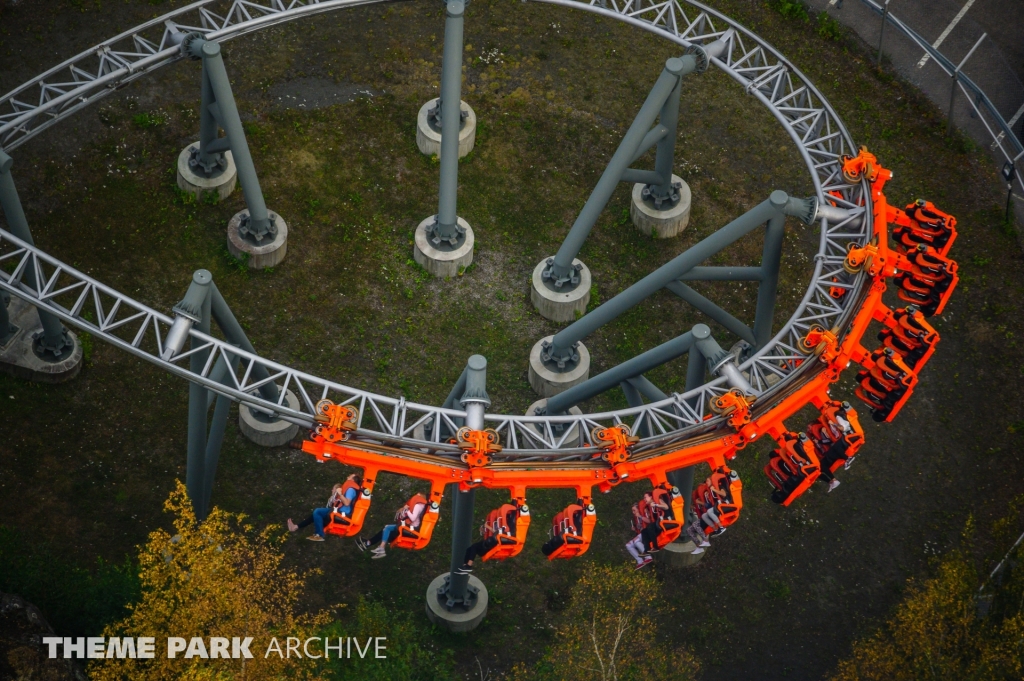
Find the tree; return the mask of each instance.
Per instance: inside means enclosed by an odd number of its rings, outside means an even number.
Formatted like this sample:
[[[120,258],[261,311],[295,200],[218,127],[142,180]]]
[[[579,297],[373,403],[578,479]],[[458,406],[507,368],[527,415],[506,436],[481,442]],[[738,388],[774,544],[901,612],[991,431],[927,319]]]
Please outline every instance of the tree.
[[[657,679],[667,681],[689,681],[697,676],[700,665],[686,649],[658,641],[658,620],[668,618],[670,614],[660,595],[660,588],[654,576],[628,567],[597,566],[590,563],[572,590],[564,624],[558,631],[557,642],[532,671],[519,664],[513,671],[512,678],[518,681],[529,679],[557,679],[561,681],[628,681]]]
[[[204,523],[198,523],[184,487],[179,481],[163,507],[174,516],[174,536],[160,529],[151,533],[147,544],[140,549],[139,564],[142,596],[123,620],[105,628],[104,637],[156,637],[158,651],[154,659],[102,659],[90,664],[90,677],[96,681],[109,681],[144,678],[150,681],[192,679],[234,679],[249,681],[275,678],[316,679],[320,673],[311,660],[282,659],[277,655],[263,656],[271,637],[307,637],[330,620],[329,615],[297,616],[294,609],[305,587],[305,579],[294,571],[281,566],[283,535],[272,526],[258,532],[243,516],[214,508]],[[200,657],[168,659],[162,648],[167,637],[228,637],[253,637],[252,659],[204,659]]]
[[[862,681],[873,680],[898,681],[922,679],[970,679],[981,681],[1024,678],[1024,568],[1011,569],[1024,558],[1024,545],[1009,554],[1008,568],[986,590],[995,597],[987,617],[977,617],[978,576],[966,550],[955,550],[946,555],[939,564],[936,576],[923,582],[910,581],[907,597],[898,606],[887,624],[868,637],[855,643],[850,657],[841,661],[832,677],[832,681]],[[974,530],[970,520],[964,534],[965,546]]]

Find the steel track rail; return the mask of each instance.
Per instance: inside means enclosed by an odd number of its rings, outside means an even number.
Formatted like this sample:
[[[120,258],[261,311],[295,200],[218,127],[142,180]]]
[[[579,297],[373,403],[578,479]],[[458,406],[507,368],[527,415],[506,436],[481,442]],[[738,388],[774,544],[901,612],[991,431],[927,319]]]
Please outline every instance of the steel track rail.
[[[866,186],[844,183],[840,170],[841,155],[856,153],[854,142],[833,109],[802,73],[765,41],[721,14],[696,2],[633,0],[584,3],[573,0],[537,0],[549,4],[596,13],[647,30],[684,48],[724,40],[727,49],[710,63],[725,72],[769,110],[794,141],[810,173],[818,198],[857,213],[839,224],[820,220],[820,236],[811,283],[796,311],[767,346],[740,366],[766,405],[812,377],[800,340],[813,325],[844,330],[858,305],[840,305],[828,293],[836,285],[852,289],[844,301],[862,300],[867,281],[862,274],[850,284],[837,284],[849,243],[865,244],[871,232],[871,200]],[[160,358],[163,340],[173,318],[132,299],[0,229],[0,288],[57,315],[66,323],[212,391],[293,422],[311,425],[316,402],[324,398],[358,407],[361,419],[352,444],[376,450],[405,451],[411,456],[457,460],[458,448],[440,440],[441,428],[431,427],[432,440],[425,437],[425,426],[442,423],[452,429],[465,413],[354,389],[245,352],[214,337],[191,331],[191,335],[211,356],[201,372],[190,371],[187,351],[167,361]],[[0,99],[0,143],[11,149],[120,86],[181,58],[174,34],[197,31],[219,42],[312,14],[369,4],[380,0],[330,0],[326,2],[297,3],[203,0],[143,24],[61,64]],[[728,390],[722,378],[688,392],[639,407],[582,416],[535,417],[487,414],[486,423],[500,432],[504,448],[494,462],[575,462],[593,455],[593,447],[569,446],[575,431],[591,446],[591,429],[625,422],[636,431],[645,424],[652,434],[633,448],[638,458],[701,441],[725,427],[722,418],[710,418],[709,401]],[[255,367],[264,366],[272,379],[299,396],[300,408],[294,411],[284,404],[284,392],[276,405],[258,396],[259,383],[251,378]],[[235,360],[241,368],[220,384],[209,377],[215,362],[221,355]],[[49,274],[32,288],[22,280],[29,262]],[[69,73],[71,80],[60,81],[61,73]]]

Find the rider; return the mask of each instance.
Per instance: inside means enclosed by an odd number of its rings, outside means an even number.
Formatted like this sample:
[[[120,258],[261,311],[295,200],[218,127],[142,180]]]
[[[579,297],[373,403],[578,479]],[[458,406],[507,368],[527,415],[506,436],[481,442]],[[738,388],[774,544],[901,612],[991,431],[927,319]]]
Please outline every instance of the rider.
[[[362,477],[357,474],[350,474],[344,483],[338,483],[333,486],[331,495],[326,506],[314,510],[312,514],[296,525],[291,518],[286,519],[289,532],[295,532],[314,523],[314,534],[307,538],[312,541],[324,541],[324,526],[330,521],[331,513],[338,513],[345,516],[351,516],[352,506],[359,493],[359,489],[362,485]]]
[[[464,555],[464,564],[455,570],[455,574],[463,575],[472,573],[475,558],[484,556],[498,545],[498,534],[516,536],[517,524],[520,513],[519,505],[508,504],[509,508],[499,520],[501,524],[498,532],[493,532],[479,541],[469,545]]]
[[[657,551],[657,537],[662,531],[659,522],[661,518],[672,515],[671,507],[661,499],[656,499],[651,492],[645,492],[642,502],[634,505],[633,511],[634,515],[633,524],[634,530],[639,529],[638,533],[626,544],[626,549],[636,562],[635,569],[640,569],[652,562],[653,558],[650,554]]]
[[[577,499],[576,503],[570,507],[573,509],[569,520],[577,535],[581,535],[583,531],[583,499]],[[561,546],[565,543],[562,532],[556,529],[551,538],[542,545],[542,551],[545,556],[549,556]]]
[[[367,541],[357,536],[356,543],[358,548],[363,551],[379,541],[379,546],[371,551],[373,559],[380,559],[386,557],[386,545],[398,531],[399,526],[404,526],[414,531],[419,528],[426,508],[426,498],[421,494],[415,494],[395,515],[395,523],[387,525]]]

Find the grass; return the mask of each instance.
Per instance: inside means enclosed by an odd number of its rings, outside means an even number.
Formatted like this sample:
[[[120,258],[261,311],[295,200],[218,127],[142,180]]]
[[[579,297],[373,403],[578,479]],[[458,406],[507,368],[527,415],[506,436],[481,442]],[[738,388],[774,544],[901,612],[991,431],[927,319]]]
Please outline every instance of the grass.
[[[437,91],[443,23],[440,4],[420,3],[361,8],[268,30],[230,43],[228,67],[268,206],[289,221],[289,257],[272,271],[252,271],[226,253],[223,227],[244,204],[240,191],[214,204],[175,191],[173,163],[197,133],[198,65],[182,62],[19,150],[15,173],[38,244],[101,280],[161,310],[179,301],[195,268],[208,268],[258,350],[279,361],[365,389],[440,404],[471,353],[487,355],[493,411],[522,412],[535,398],[526,381],[526,356],[534,341],[560,328],[536,315],[528,299],[528,277],[536,263],[554,253],[674,46],[599,17],[530,4],[477,0],[466,20],[465,96],[478,114],[477,148],[460,166],[460,213],[478,233],[474,266],[450,281],[435,281],[411,260],[413,228],[436,209],[437,163],[415,150],[415,111]],[[888,198],[901,206],[922,195],[959,218],[961,235],[952,252],[968,274],[938,326],[944,340],[897,424],[870,425],[864,455],[832,496],[813,492],[791,510],[771,506],[760,470],[767,458],[768,443],[754,444],[733,462],[748,485],[744,517],[692,572],[662,574],[664,597],[676,605],[673,639],[693,645],[710,679],[760,675],[780,655],[794,678],[811,678],[829,668],[858,628],[885,613],[906,576],[929,569],[923,542],[946,545],[967,513],[993,513],[1019,471],[1017,430],[1024,408],[998,397],[1005,366],[1024,367],[1018,302],[1023,287],[1015,238],[1001,226],[1003,197],[988,159],[971,143],[945,139],[943,116],[910,87],[874,68],[860,45],[796,14],[738,1],[714,3],[777,45],[825,93],[854,136],[897,173]],[[164,520],[159,509],[175,478],[184,478],[187,385],[98,342],[80,378],[65,386],[31,385],[0,376],[6,424],[0,468],[0,523],[34,527],[82,565],[119,560]],[[663,242],[643,237],[623,219],[629,187],[617,190],[580,255],[594,273],[595,305],[765,198],[772,188],[807,196],[812,186],[792,144],[768,113],[715,70],[685,80],[676,167],[694,192],[691,224],[681,237]],[[495,670],[539,658],[580,565],[547,563],[537,549],[548,521],[570,498],[566,491],[530,490],[535,530],[522,557],[480,570],[494,604],[481,629],[462,637],[426,630],[430,645],[452,651],[462,673],[475,673],[474,656]],[[445,520],[429,549],[370,564],[349,543],[293,541],[287,553],[295,564],[326,569],[309,594],[309,608],[363,598],[419,616],[429,579],[448,569]],[[247,442],[231,423],[214,489],[213,502],[267,524],[308,512],[343,471],[291,451],[258,449]],[[704,318],[663,292],[587,339],[597,373],[681,333]],[[315,111],[281,109],[272,95],[274,83],[308,76],[359,84],[385,94]],[[599,500],[600,525],[587,561],[621,562],[634,489],[626,486]],[[788,314],[802,295],[817,235],[793,222],[788,225],[779,314]],[[367,526],[381,524],[421,482],[383,475]],[[718,282],[699,289],[738,316],[751,322],[753,288]],[[728,250],[716,264],[756,264],[762,245],[753,237]],[[684,361],[647,374],[666,391],[683,385]],[[481,492],[478,515],[504,500],[499,492]],[[625,402],[611,392],[587,404],[594,411]],[[74,153],[61,153],[74,126],[82,127]],[[56,510],[69,498],[79,511],[66,518]],[[834,393],[850,396],[849,378]]]

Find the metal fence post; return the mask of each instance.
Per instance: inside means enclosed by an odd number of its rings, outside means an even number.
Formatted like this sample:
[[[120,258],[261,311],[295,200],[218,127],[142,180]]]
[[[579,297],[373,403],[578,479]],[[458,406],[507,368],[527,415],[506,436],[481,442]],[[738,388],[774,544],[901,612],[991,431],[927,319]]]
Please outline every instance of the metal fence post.
[[[876,63],[879,67],[881,66],[882,50],[885,28],[887,21],[888,7],[890,0],[885,0],[883,10],[878,50]]]
[[[954,122],[954,109],[955,97],[958,87],[958,77],[961,70],[965,64],[988,34],[984,32],[968,53],[955,68],[951,76],[951,90],[946,132],[947,136],[952,134]]]

